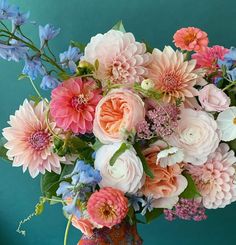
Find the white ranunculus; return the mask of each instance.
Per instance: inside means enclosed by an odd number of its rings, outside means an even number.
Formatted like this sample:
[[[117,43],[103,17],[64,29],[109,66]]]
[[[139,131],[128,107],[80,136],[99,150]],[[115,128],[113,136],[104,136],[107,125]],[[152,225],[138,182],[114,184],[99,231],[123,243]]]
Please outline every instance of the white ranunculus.
[[[159,163],[161,167],[165,167],[173,165],[177,163],[181,163],[182,162],[184,158],[184,154],[182,150],[176,147],[172,147],[161,151],[157,154],[157,160]]]
[[[120,147],[122,143],[114,143],[116,144],[105,145],[100,148],[96,153],[95,164],[94,162],[95,169],[99,170],[102,177],[102,181],[99,184],[100,187],[112,187],[120,190],[125,193],[129,193],[134,194],[141,188],[144,182],[144,178],[143,167],[141,161],[133,148],[127,150],[119,156],[113,166],[110,165],[110,160],[114,154]]]

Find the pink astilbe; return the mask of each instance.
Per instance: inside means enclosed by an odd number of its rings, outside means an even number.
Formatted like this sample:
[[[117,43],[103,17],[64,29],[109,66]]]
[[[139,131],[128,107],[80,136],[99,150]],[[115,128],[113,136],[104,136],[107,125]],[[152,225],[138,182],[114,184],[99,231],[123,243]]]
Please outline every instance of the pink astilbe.
[[[207,215],[205,213],[205,209],[202,204],[202,203],[196,200],[192,199],[185,199],[181,198],[177,204],[175,205],[173,209],[164,209],[164,213],[165,217],[168,221],[172,221],[176,219],[177,218],[185,220],[189,220],[200,221],[207,219]]]
[[[136,128],[137,134],[139,138],[144,139],[148,139],[152,137],[153,135],[152,131],[150,129],[150,124],[145,120],[144,120],[139,123],[138,124]]]
[[[156,133],[162,137],[171,135],[176,127],[178,126],[178,122],[180,113],[180,111],[178,107],[174,105],[162,105],[164,106],[159,106],[154,109],[150,110],[147,112],[147,116],[151,123],[152,123],[151,130],[156,131]]]

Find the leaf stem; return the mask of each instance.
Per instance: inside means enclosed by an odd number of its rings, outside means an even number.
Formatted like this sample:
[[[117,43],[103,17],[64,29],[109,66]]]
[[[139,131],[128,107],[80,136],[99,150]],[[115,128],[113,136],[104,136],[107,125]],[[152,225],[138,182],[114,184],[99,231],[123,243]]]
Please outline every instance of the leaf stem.
[[[31,83],[31,84],[33,87],[36,93],[42,100],[46,102],[47,105],[48,103],[42,96],[34,83],[34,81],[29,77],[28,77]]]
[[[71,215],[68,220],[65,232],[64,239],[64,245],[67,245],[67,242],[69,230],[72,218],[72,215]]]
[[[231,82],[230,84],[226,86],[223,90],[224,91],[228,89],[234,85],[236,85],[236,81],[231,81],[227,79],[225,79]]]

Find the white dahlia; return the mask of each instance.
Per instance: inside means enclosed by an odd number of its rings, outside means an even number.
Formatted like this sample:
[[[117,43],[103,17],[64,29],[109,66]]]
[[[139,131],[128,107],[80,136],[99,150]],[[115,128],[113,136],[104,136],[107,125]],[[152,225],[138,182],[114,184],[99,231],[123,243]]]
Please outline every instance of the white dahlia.
[[[108,80],[114,83],[128,83],[141,82],[147,74],[146,66],[150,60],[150,54],[146,53],[146,46],[142,43],[136,42],[134,37],[132,33],[124,33],[120,31],[111,30],[104,34],[98,34],[90,39],[90,43],[85,47],[84,56],[80,58],[92,64],[97,60],[99,61],[99,65],[98,69],[95,74],[96,78],[102,81],[106,81]]]

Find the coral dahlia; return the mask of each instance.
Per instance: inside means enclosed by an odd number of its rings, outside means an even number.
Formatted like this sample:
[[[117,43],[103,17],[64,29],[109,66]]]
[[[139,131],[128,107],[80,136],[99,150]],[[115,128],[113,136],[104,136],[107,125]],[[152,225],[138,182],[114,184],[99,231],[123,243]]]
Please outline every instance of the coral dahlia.
[[[99,34],[91,38],[90,43],[85,47],[84,56],[80,59],[94,64],[97,59],[99,61],[99,65],[98,69],[95,74],[97,78],[103,81],[109,80],[114,83],[128,83],[141,82],[147,73],[147,69],[145,68],[148,63],[150,59],[150,54],[146,53],[146,46],[142,43],[136,42],[134,37],[132,33],[124,33],[120,31],[111,30],[104,34]]]
[[[46,121],[46,109],[45,105],[43,101],[40,102],[35,106],[33,101],[25,100],[23,104],[15,113],[15,115],[11,116],[9,123],[10,127],[4,128],[3,131],[3,135],[8,142],[4,145],[8,149],[7,154],[8,158],[13,161],[13,166],[23,166],[24,173],[28,167],[29,173],[34,179],[39,173],[45,174],[45,170],[49,171],[49,172],[53,171],[60,174],[61,170],[60,160],[65,160],[64,158],[60,158],[55,154],[54,154],[52,149],[53,145],[53,139],[51,134],[48,129]],[[50,126],[55,132],[60,132],[55,126],[55,122],[49,122]]]
[[[91,217],[92,221],[100,225],[111,228],[113,226],[120,223],[125,217],[128,211],[128,199],[125,197],[123,192],[119,190],[110,187],[106,187],[92,194],[88,201],[87,207],[88,213]]]
[[[92,132],[95,110],[96,106],[101,98],[101,90],[96,87],[96,83],[92,78],[82,80],[81,78],[77,77],[65,81],[52,91],[52,99],[50,105],[51,115],[55,120],[58,127],[60,127],[66,131],[70,130],[74,133],[79,133],[83,134],[87,132]]]
[[[168,103],[173,102],[178,98],[182,98],[184,101],[186,97],[190,98],[198,95],[198,91],[193,87],[196,85],[198,78],[198,74],[194,71],[196,63],[195,60],[188,61],[184,61],[184,55],[179,51],[174,51],[170,46],[166,46],[163,51],[156,49],[153,50],[152,57],[153,58],[151,63],[149,66],[149,78],[153,80],[155,84],[156,89],[163,93],[163,100]]]

